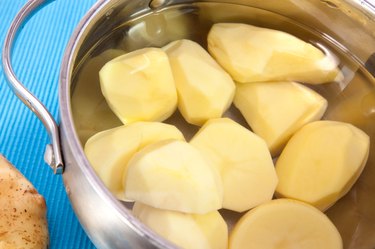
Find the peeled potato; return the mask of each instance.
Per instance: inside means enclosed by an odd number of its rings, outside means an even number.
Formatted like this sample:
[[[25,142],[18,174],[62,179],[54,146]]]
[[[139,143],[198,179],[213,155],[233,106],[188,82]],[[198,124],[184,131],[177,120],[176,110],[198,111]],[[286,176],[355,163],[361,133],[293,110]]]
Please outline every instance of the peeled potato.
[[[0,154],[0,248],[5,249],[16,249],[20,248],[29,249],[40,249],[48,247],[49,241],[48,228],[46,214],[46,204],[44,199],[27,179],[12,165]]]
[[[223,208],[241,212],[245,211],[267,201],[271,200],[277,184],[277,178],[272,159],[264,140],[232,120],[227,118],[221,118],[219,119],[211,119],[204,125],[192,139],[190,143],[201,151],[210,159],[220,172],[223,183],[224,191]]]
[[[107,187],[119,199],[124,200],[124,187],[125,185],[123,181],[126,177],[128,162],[133,155],[144,147],[155,142],[170,139],[184,140],[184,136],[175,126],[157,122],[137,122],[107,130],[96,134],[89,139],[85,145],[84,151],[88,159],[96,172]]]
[[[316,84],[329,82],[341,79],[342,76],[337,67],[338,63],[331,54],[325,54],[320,50],[312,45],[301,40],[285,32],[252,26],[253,25],[234,23],[218,23],[213,25],[208,35],[208,49],[210,53],[228,73],[232,76],[235,81],[243,83],[254,82],[283,81],[299,81],[307,83]]]
[[[174,112],[177,107],[177,95],[171,70],[167,56],[163,50],[156,48],[146,48],[137,50],[116,58],[106,63],[99,73],[102,92],[111,109],[124,124],[139,121],[162,121],[168,118]]]
[[[299,201],[284,199],[277,199],[261,205],[251,210],[242,217],[235,226],[230,235],[229,242],[229,249],[265,249],[288,248],[293,248],[314,249],[318,248],[335,249],[342,249],[343,247],[340,235],[336,228],[326,215],[314,207]]]
[[[276,171],[279,179],[279,183],[276,190],[278,196],[291,198],[303,201],[315,206],[321,210],[325,210],[335,203],[336,201],[347,193],[358,178],[362,171],[368,158],[370,141],[368,135],[351,124],[334,121],[316,121],[306,125],[296,132],[287,144],[277,161],[276,166]]]
[[[227,224],[218,211],[214,211],[204,214],[190,214],[167,210],[158,209],[136,202],[135,203],[133,209],[133,213],[137,218],[161,236],[178,246],[185,249],[226,249],[228,241],[228,231]]]
[[[169,140],[155,143],[148,146],[136,153],[129,162],[125,190],[125,197],[157,208],[190,213],[202,214],[222,208],[222,200],[223,196],[220,175],[210,163],[198,150],[188,143],[177,140]]]
[[[178,40],[169,44],[163,48],[166,52],[169,58],[179,98],[178,103],[178,107],[182,115],[188,123],[197,125],[201,125],[209,119],[221,117],[231,104],[233,99],[235,89],[235,85],[232,79],[217,63],[208,53],[208,52],[197,43],[189,40]]]
[[[74,89],[71,100],[72,104],[72,113],[75,127],[77,131],[80,141],[84,144],[87,140],[90,137],[99,131],[105,130],[122,124],[120,120],[114,114],[110,109],[101,92],[100,86],[99,75],[97,72],[109,61],[125,53],[124,51],[116,49],[108,49],[97,56],[92,58],[85,63],[80,70]]]
[[[322,117],[327,107],[327,100],[311,89],[295,82],[269,82],[265,83],[238,84],[234,101],[235,106],[239,109],[254,132],[265,140],[272,155],[274,156],[278,155],[294,132],[307,123],[318,120]]]

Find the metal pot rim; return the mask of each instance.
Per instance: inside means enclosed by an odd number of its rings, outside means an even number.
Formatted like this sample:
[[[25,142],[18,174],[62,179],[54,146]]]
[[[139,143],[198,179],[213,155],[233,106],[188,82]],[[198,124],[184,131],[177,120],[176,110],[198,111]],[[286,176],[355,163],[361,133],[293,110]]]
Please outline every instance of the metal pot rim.
[[[114,1],[108,0],[98,0],[83,17],[71,36],[65,51],[63,57],[59,79],[59,89],[60,127],[60,133],[62,129],[66,138],[65,142],[71,148],[78,166],[82,171],[94,190],[100,197],[105,202],[113,209],[114,214],[137,233],[141,237],[148,240],[156,247],[169,248],[174,247],[169,243],[158,236],[135,218],[108,190],[96,174],[86,158],[82,147],[79,141],[73,121],[73,117],[71,107],[70,84],[71,77],[74,65],[74,59],[80,46],[80,42],[87,33],[87,28],[90,22],[109,4]],[[49,114],[43,105],[38,100],[30,99],[28,95],[24,95],[20,94],[22,88],[25,92],[29,93],[23,86],[15,76],[10,63],[10,56],[13,40],[16,36],[17,30],[26,18],[28,13],[20,11],[17,22],[13,25],[8,33],[4,45],[2,61],[3,62],[4,72],[8,79],[12,89],[28,106],[42,120],[50,134],[54,151],[50,158],[58,159],[58,154],[56,154],[56,148],[60,150],[58,131],[55,121],[49,116],[50,120],[46,121],[41,113],[39,113],[39,108]],[[374,17],[374,11],[370,1],[362,0],[354,0],[353,2],[345,0],[344,3],[361,13],[364,16],[369,16]],[[33,11],[33,6],[37,8],[40,4],[51,2],[44,0],[34,0],[29,2],[30,8],[25,10]],[[62,163],[57,162],[57,166],[62,168]],[[336,2],[340,0],[331,0],[331,2]],[[54,139],[58,141],[56,146]],[[66,159],[65,163],[70,164]],[[48,163],[53,165],[53,162]]]
[[[131,215],[131,212],[125,208],[123,204],[116,199],[105,186],[94,171],[86,157],[79,141],[78,135],[74,126],[71,107],[70,82],[74,64],[74,58],[80,45],[78,41],[82,39],[86,34],[88,24],[97,16],[100,11],[110,4],[111,0],[98,0],[83,17],[73,33],[65,50],[61,66],[59,90],[59,100],[61,125],[67,136],[67,141],[68,145],[75,153],[75,159],[89,181],[102,200],[109,203],[118,217],[128,224],[140,235],[146,239],[148,239],[158,247],[167,248],[173,247],[170,243],[161,238]],[[344,1],[348,4],[360,11],[365,15],[371,14],[368,5],[364,6],[363,2],[355,1],[351,3],[348,1]]]
[[[98,14],[108,4],[112,1],[109,0],[98,0],[83,17],[71,36],[68,44],[64,53],[60,71],[59,86],[60,127],[60,129],[63,129],[67,137],[66,142],[73,152],[77,163],[95,191],[103,201],[108,203],[113,209],[114,214],[125,223],[132,227],[135,232],[145,239],[149,239],[151,243],[160,248],[174,248],[174,246],[167,241],[161,238],[147,227],[136,219],[126,207],[111,194],[96,174],[90,164],[85,155],[74,126],[73,117],[71,107],[70,84],[70,80],[74,65],[74,57],[80,45],[78,41],[85,36],[87,26]]]

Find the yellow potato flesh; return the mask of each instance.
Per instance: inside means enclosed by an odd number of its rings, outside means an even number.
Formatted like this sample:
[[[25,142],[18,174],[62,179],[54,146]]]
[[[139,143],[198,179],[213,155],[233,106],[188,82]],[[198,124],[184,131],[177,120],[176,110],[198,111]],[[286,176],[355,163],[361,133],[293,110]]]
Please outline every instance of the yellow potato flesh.
[[[301,40],[287,33],[275,30],[257,27],[251,25],[235,23],[219,23],[213,25],[208,35],[208,49],[210,53],[236,81],[243,83],[252,82],[285,81],[299,81],[307,83],[316,84],[329,82],[341,79],[342,75],[337,68],[338,63],[330,53],[326,55],[320,50],[312,45]]]
[[[198,44],[189,40],[179,40],[171,43],[163,48],[166,52],[169,58],[176,86],[179,99],[178,103],[178,107],[181,113],[187,122],[197,125],[201,125],[209,119],[221,117],[230,105],[233,99],[235,89],[235,85],[229,74],[225,72],[209,54],[207,51]]]
[[[133,155],[147,145],[159,141],[170,139],[175,139],[184,140],[183,134],[174,126],[157,122],[136,122],[125,126],[125,125],[98,133],[90,138],[85,145],[84,151],[91,164],[98,175],[110,191],[119,199],[124,200],[124,179],[126,178],[127,166],[128,162]]]
[[[109,163],[110,167],[103,171],[103,177],[109,186],[115,186],[117,195],[123,200],[132,199],[139,201],[135,205],[136,212],[145,214],[143,222],[147,224],[151,219],[154,226],[166,233],[165,237],[174,233],[166,229],[176,223],[177,243],[181,240],[187,243],[187,248],[221,248],[219,244],[212,246],[211,241],[204,241],[205,235],[209,234],[211,219],[195,219],[205,225],[203,235],[194,233],[192,241],[178,231],[183,230],[185,234],[196,229],[196,224],[191,222],[190,215],[170,210],[200,214],[206,213],[221,207],[218,200],[223,197],[222,206],[240,213],[270,200],[278,181],[275,171],[257,167],[248,170],[248,164],[273,165],[269,157],[249,157],[250,152],[245,149],[251,144],[251,150],[258,155],[264,155],[264,142],[261,147],[258,142],[248,142],[245,133],[231,133],[223,126],[209,132],[205,131],[212,118],[221,117],[230,104],[234,93],[233,81],[207,53],[197,44],[191,41],[181,40],[170,44],[162,49],[168,54],[178,94],[178,108],[187,122],[198,126],[208,122],[193,139],[191,145],[195,143],[204,156],[196,157],[194,153],[180,145],[170,145],[178,141],[165,141],[154,144],[158,139],[143,145],[136,150],[124,148]],[[264,138],[272,154],[277,155],[293,133],[307,123],[321,118],[327,106],[325,99],[298,83],[284,82],[277,82],[277,89],[272,87],[272,81],[302,81],[306,83],[317,84],[340,80],[342,76],[338,69],[336,60],[311,45],[283,32],[253,27],[249,25],[235,24],[234,30],[231,24],[215,24],[211,31],[208,40],[209,51],[215,58],[232,76],[238,83],[238,97],[234,102],[256,134]],[[113,60],[103,68],[101,73],[102,91],[112,109],[123,123],[127,124],[141,120],[163,121],[173,113],[177,104],[177,94],[173,94],[169,83],[160,87],[160,82],[170,82],[171,77],[165,68],[165,55],[160,55],[158,49],[142,49]],[[290,240],[299,242],[294,244],[289,241],[277,242],[277,248],[301,247],[314,243],[299,241],[298,233]],[[128,162],[135,153],[131,161],[131,177],[124,169],[122,182],[118,185],[118,173],[122,161]],[[336,193],[325,196],[315,205],[324,210],[327,201],[337,197]],[[361,168],[339,192],[346,193],[361,172]],[[267,99],[278,100],[279,105],[270,106],[261,101]],[[172,217],[176,214],[189,216],[189,223]],[[129,140],[132,145],[139,143],[140,139],[136,134]],[[221,173],[221,179],[217,178],[218,173],[209,166],[211,161]],[[165,217],[159,211],[167,214],[165,219],[172,223],[165,223],[155,215]],[[247,247],[248,243],[239,242],[240,248]],[[276,45],[269,46],[269,40],[273,40]],[[196,165],[201,166],[198,176]],[[289,85],[285,91],[281,85]],[[125,185],[129,187],[123,196]],[[367,155],[363,162],[362,169],[367,159]],[[254,83],[263,80],[267,83]],[[241,84],[253,82],[253,85]],[[109,83],[102,83],[110,78]],[[325,184],[328,180],[320,180]],[[147,206],[141,202],[154,206]],[[267,116],[271,119],[262,119]],[[154,207],[167,209],[161,210]]]
[[[369,137],[364,132],[350,124],[336,121],[316,121],[306,125],[294,134],[279,157],[276,164],[276,171],[279,179],[279,183],[276,190],[278,196],[286,197],[300,200],[309,203],[322,210],[327,209],[348,192],[361,173],[367,160],[369,151]]]
[[[100,86],[99,75],[97,72],[109,61],[125,53],[124,51],[115,49],[110,49],[89,60],[83,66],[78,76],[77,82],[75,85],[71,100],[72,104],[72,113],[75,125],[80,141],[84,144],[87,140],[90,137],[99,131],[105,130],[122,124],[120,120],[116,117],[110,109],[101,92]]]
[[[218,211],[214,211],[204,214],[190,214],[166,210],[159,209],[136,202],[133,208],[133,214],[154,231],[161,236],[178,246],[185,249],[226,249],[228,241],[228,229],[226,223]]]
[[[223,208],[241,212],[245,211],[267,201],[271,200],[277,184],[277,178],[271,156],[264,140],[232,120],[227,118],[221,118],[219,119],[212,119],[207,122],[192,139],[190,143],[204,153],[213,163],[220,172],[223,183],[224,191]]]
[[[229,249],[289,249],[339,249],[343,248],[341,237],[338,231],[325,214],[312,206],[299,201],[284,199],[277,199],[261,205],[248,212],[238,221],[230,235],[229,242]]]
[[[158,208],[183,212],[202,214],[222,208],[222,200],[223,196],[220,175],[210,163],[198,150],[191,145],[185,142],[176,140],[169,140],[152,144],[146,147],[135,154],[129,162],[125,190],[125,198],[133,200]]]
[[[294,132],[307,123],[318,120],[322,117],[327,107],[327,101],[317,93],[309,88],[294,82],[271,82],[267,83],[260,83],[238,84],[234,101],[235,106],[239,109],[254,132],[265,140],[271,152],[272,156],[278,155]]]
[[[99,73],[102,92],[112,110],[124,124],[139,121],[162,121],[169,117],[174,112],[177,107],[177,95],[172,74],[167,56],[163,50],[156,48],[143,48],[116,58],[106,63]]]

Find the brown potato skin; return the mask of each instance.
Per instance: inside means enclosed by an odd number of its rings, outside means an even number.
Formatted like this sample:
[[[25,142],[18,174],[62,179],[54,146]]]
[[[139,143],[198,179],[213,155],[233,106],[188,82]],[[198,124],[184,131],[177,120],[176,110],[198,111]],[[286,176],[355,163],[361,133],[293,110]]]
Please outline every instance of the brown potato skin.
[[[47,208],[45,200],[43,196],[39,194],[32,184],[9,162],[0,154],[0,249],[10,249],[14,248],[21,249],[31,249],[48,248],[49,241],[48,228],[46,213]]]

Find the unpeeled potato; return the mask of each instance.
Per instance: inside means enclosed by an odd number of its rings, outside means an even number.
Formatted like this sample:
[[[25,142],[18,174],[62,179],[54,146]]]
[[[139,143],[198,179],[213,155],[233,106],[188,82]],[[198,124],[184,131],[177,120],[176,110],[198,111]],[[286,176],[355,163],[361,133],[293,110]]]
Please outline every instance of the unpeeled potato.
[[[0,154],[0,249],[40,249],[48,247],[49,241],[48,229],[46,215],[46,204],[44,199],[27,179],[12,165]]]

